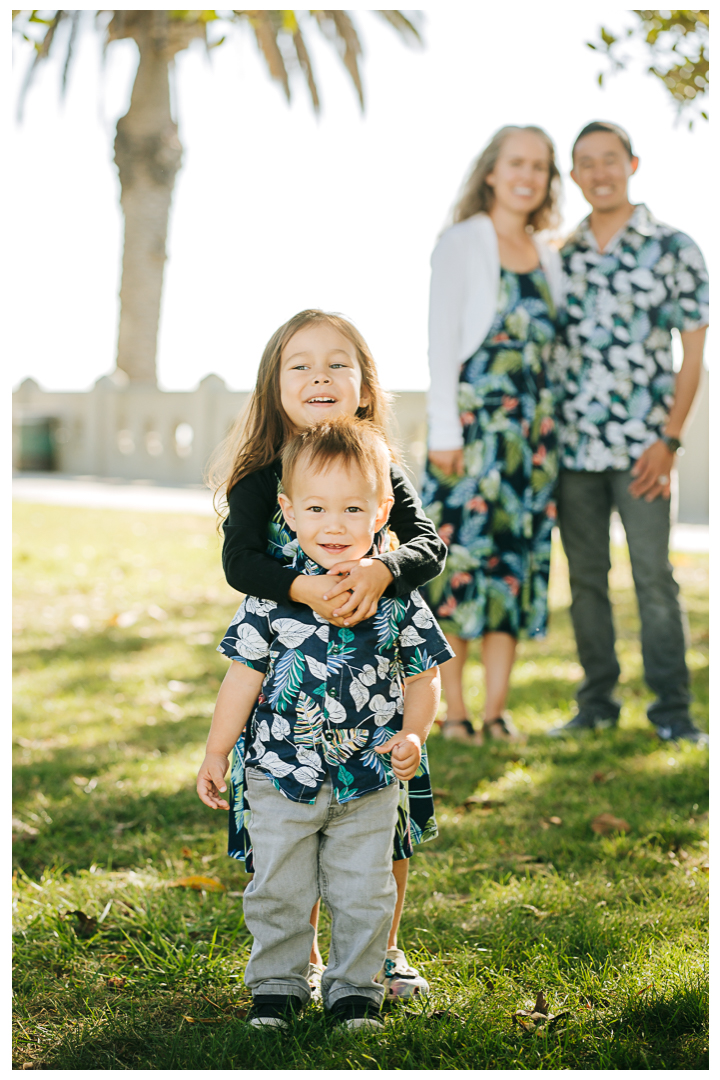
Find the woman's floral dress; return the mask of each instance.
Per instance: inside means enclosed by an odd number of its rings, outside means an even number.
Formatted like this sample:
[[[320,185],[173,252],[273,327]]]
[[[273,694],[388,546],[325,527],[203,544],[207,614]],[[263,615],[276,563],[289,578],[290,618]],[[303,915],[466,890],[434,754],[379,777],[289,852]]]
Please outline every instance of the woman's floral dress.
[[[461,368],[458,399],[464,438],[464,477],[447,477],[429,462],[423,484],[423,505],[449,549],[444,572],[421,591],[445,633],[472,640],[488,632],[503,632],[514,636],[544,636],[547,626],[547,592],[550,563],[551,531],[557,514],[553,497],[558,465],[552,391],[546,383],[546,368],[555,335],[555,308],[541,268],[523,275],[502,269],[497,314],[484,342]]]
[[[394,840],[393,860],[408,859],[413,853],[413,845],[433,839],[438,835],[438,826],[435,818],[427,752],[423,745],[420,766],[411,781],[399,783],[398,817]],[[244,778],[245,738],[243,733],[237,741],[232,754],[228,791],[230,807],[228,826],[228,856],[244,863],[247,873],[254,870],[252,847],[247,826],[251,812],[246,797]],[[267,553],[285,563],[291,563],[298,547],[295,534],[288,528],[278,501],[272,521],[268,524],[268,542]],[[389,549],[390,540],[386,529],[375,537],[377,550],[381,552]],[[278,493],[282,490],[280,477],[278,473]]]

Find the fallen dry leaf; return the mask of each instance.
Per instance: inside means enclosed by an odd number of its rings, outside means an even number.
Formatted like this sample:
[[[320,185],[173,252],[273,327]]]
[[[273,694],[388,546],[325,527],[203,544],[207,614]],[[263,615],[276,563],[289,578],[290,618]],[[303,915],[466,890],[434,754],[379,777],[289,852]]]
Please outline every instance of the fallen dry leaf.
[[[119,991],[125,987],[127,980],[121,976],[112,976],[107,979],[107,985],[111,990]]]
[[[512,1016],[513,1022],[520,1026],[522,1030],[529,1034],[544,1036],[547,1029],[553,1026],[560,1019],[569,1014],[570,1010],[563,1010],[556,1014],[550,1013],[544,993],[540,991],[537,995],[534,1006],[527,1009],[518,1009]]]
[[[181,855],[186,858],[190,858],[194,855],[192,851],[188,846],[183,846],[181,850]]]
[[[222,892],[226,891],[226,887],[216,879],[211,878],[203,875],[192,875],[168,883],[168,887],[179,887],[195,889],[199,891],[204,890],[208,892]]]
[[[606,812],[599,815],[591,822],[591,829],[596,833],[600,835],[608,835],[615,832],[627,833],[631,831],[631,827],[627,821],[616,817],[610,813]]]
[[[66,917],[75,916],[77,920],[77,925],[74,929],[77,936],[84,939],[90,938],[96,933],[98,925],[98,920],[89,916],[84,912],[80,910],[74,910],[66,913]]]
[[[214,1017],[210,1018],[194,1018],[183,1014],[182,1019],[191,1024],[198,1023],[213,1024],[218,1023],[222,1023],[222,1018],[218,1018]]]
[[[552,816],[548,819],[551,824],[557,826],[562,825],[562,819],[557,816]]]
[[[612,771],[606,773],[602,771],[598,771],[593,774],[592,780],[594,784],[598,784],[607,782],[613,779],[616,775],[616,773]]]

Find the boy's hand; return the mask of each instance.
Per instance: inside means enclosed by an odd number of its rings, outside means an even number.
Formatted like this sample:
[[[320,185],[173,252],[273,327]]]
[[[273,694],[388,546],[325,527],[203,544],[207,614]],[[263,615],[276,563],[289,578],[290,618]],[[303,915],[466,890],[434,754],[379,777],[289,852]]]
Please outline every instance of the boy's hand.
[[[400,732],[385,743],[375,748],[376,753],[383,753],[392,752],[391,759],[392,768],[395,775],[399,780],[408,781],[415,775],[421,759],[421,742],[419,736],[413,733],[404,734]]]
[[[202,802],[209,807],[215,809],[229,809],[229,803],[225,800],[220,798],[220,793],[228,790],[224,778],[229,765],[229,760],[226,755],[218,753],[207,753],[200,768],[197,779],[197,792]]]
[[[352,560],[335,565],[332,569],[332,575],[343,574],[339,582],[326,590],[325,597],[333,602],[333,621],[341,620],[340,625],[352,626],[376,614],[379,599],[393,580],[393,575],[383,562],[375,558],[364,558],[359,560]],[[341,601],[340,594],[348,589],[353,594],[345,601]]]

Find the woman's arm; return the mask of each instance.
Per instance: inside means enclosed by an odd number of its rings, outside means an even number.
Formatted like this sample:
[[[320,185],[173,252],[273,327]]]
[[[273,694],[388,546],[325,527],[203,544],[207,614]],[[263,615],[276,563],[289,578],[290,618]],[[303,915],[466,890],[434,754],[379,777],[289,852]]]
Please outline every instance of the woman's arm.
[[[467,286],[463,244],[468,239],[451,228],[442,235],[432,254],[428,330],[428,357],[430,373],[430,388],[428,394],[428,445],[430,451],[456,451],[463,446],[462,428],[457,403],[461,333]]]

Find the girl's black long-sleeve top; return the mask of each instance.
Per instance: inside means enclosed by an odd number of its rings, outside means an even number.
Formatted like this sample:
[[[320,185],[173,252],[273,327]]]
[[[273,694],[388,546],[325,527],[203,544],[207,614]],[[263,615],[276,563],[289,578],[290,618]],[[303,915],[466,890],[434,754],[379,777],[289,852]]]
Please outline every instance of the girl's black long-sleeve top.
[[[228,584],[237,591],[281,603],[289,600],[289,589],[298,573],[267,553],[268,525],[277,511],[278,481],[281,475],[280,462],[276,462],[244,477],[231,490],[228,498],[229,512],[224,524],[223,567]],[[402,596],[427,583],[441,573],[445,562],[446,548],[430,520],[423,511],[416,491],[400,468],[392,463],[391,476],[394,500],[388,523],[401,545],[398,549],[378,556],[391,572],[393,579],[383,595],[390,597]]]

